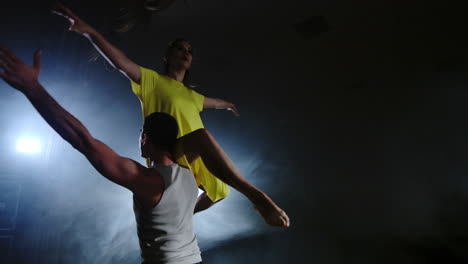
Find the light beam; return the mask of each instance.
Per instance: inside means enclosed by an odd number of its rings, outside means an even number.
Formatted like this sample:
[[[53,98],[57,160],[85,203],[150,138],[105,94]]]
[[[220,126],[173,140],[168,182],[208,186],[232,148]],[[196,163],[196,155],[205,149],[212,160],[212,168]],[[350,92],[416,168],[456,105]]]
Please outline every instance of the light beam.
[[[41,150],[41,145],[39,140],[32,138],[21,138],[17,140],[16,149],[18,152],[23,153],[39,153]]]

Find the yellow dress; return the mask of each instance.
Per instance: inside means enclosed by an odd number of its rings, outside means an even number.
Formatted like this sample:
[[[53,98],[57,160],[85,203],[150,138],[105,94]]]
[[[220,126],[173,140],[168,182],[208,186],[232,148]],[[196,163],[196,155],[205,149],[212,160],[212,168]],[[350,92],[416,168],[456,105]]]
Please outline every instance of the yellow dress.
[[[137,95],[141,103],[142,108],[143,118],[155,112],[164,112],[173,116],[177,121],[179,128],[178,138],[196,130],[204,127],[199,113],[203,110],[204,96],[186,87],[181,83],[164,75],[159,74],[152,70],[140,66],[141,74],[141,83],[131,82],[133,92]],[[227,185],[211,174],[203,163],[201,157],[190,165],[184,155],[180,155],[182,146],[176,146],[176,152],[177,162],[181,165],[189,168],[195,176],[198,186],[202,185],[211,200],[216,201],[226,197],[230,191]]]

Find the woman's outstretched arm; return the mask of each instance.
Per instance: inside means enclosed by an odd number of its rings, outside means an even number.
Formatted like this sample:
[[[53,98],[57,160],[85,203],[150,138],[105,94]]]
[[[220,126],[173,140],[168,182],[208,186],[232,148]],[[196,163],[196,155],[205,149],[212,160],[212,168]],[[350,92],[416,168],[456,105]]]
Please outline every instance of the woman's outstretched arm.
[[[134,62],[130,59],[120,50],[114,46],[108,41],[101,34],[66,7],[60,3],[56,3],[52,8],[52,12],[64,17],[70,21],[70,26],[69,30],[74,31],[88,38],[93,45],[108,62],[128,78],[138,83],[140,82],[141,72],[139,65]]]
[[[233,103],[217,98],[215,98],[205,97],[204,101],[203,108],[209,108],[222,109],[226,109],[233,112],[235,114],[233,115],[239,116],[239,113],[236,107]]]
[[[208,170],[219,179],[237,190],[246,196],[251,201],[267,223],[274,226],[287,227],[290,225],[289,218],[285,212],[275,204],[269,196],[246,180],[238,170],[230,158],[224,151],[213,136],[205,129],[199,129],[180,138],[186,157],[190,163],[199,157],[201,157]]]

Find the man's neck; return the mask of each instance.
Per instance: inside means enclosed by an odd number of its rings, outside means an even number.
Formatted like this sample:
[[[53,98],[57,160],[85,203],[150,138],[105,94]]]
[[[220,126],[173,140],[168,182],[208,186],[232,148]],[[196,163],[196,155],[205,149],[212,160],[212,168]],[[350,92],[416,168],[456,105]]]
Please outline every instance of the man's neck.
[[[155,153],[149,158],[150,162],[150,167],[151,167],[157,164],[161,164],[165,166],[169,166],[175,163],[174,162],[174,161],[171,154],[167,152],[157,152],[159,153]]]

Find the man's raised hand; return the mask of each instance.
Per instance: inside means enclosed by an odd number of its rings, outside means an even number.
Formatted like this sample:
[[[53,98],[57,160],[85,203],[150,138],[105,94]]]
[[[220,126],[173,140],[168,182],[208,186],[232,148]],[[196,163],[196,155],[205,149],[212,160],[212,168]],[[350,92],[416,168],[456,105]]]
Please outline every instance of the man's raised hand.
[[[0,78],[2,79],[14,88],[22,92],[24,92],[30,89],[34,89],[39,84],[38,79],[39,74],[41,70],[41,51],[37,49],[34,55],[34,61],[32,66],[27,65],[21,60],[12,52],[4,46],[0,45],[0,70],[4,71],[0,73]]]

